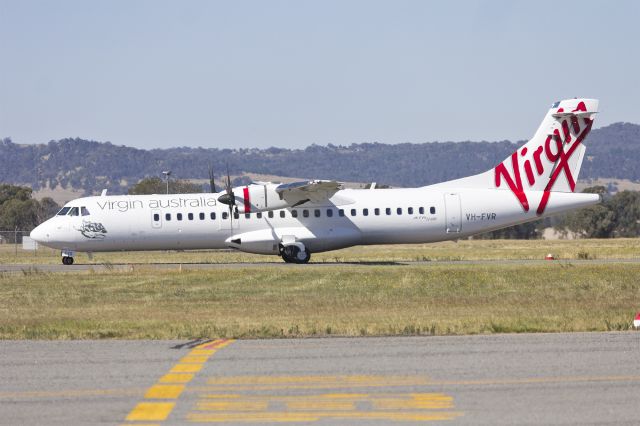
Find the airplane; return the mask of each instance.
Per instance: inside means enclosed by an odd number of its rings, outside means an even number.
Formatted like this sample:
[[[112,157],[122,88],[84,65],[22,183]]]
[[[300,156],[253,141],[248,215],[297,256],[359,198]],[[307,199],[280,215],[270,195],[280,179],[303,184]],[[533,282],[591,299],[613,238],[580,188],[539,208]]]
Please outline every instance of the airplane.
[[[598,194],[575,193],[576,182],[585,153],[584,139],[591,130],[599,102],[594,99],[569,99],[553,103],[532,138],[503,161],[484,173],[418,188],[377,189],[374,184],[368,189],[345,189],[343,184],[334,180],[313,180],[283,184],[258,182],[232,189],[228,174],[225,190],[218,193],[135,195],[101,195],[76,199],[68,203],[53,217],[36,227],[30,234],[31,238],[43,245],[61,250],[62,264],[71,265],[77,252],[127,251],[213,249],[233,248],[244,252],[280,256],[286,263],[308,263],[311,254],[360,245],[422,243],[455,240],[596,204],[601,200]]]

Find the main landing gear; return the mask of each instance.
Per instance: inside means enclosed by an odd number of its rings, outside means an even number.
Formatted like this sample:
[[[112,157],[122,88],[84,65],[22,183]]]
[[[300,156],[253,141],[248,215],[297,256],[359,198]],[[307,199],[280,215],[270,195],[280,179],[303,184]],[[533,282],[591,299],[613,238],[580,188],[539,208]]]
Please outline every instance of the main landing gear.
[[[74,252],[70,250],[63,249],[61,252],[62,259],[62,263],[65,265],[72,265],[74,262]]]
[[[286,263],[290,263],[305,264],[309,262],[310,258],[310,252],[306,249],[302,243],[298,243],[286,246],[280,245],[280,254],[282,258]]]

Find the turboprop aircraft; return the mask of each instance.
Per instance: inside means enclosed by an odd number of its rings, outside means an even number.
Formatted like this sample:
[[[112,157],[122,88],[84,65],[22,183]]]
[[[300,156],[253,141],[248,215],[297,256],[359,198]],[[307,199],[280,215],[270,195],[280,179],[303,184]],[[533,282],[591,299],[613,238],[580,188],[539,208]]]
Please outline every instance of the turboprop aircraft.
[[[211,249],[231,248],[250,253],[278,255],[288,263],[307,263],[313,253],[371,244],[423,243],[457,239],[530,221],[598,203],[599,194],[573,193],[585,152],[584,139],[590,132],[599,101],[591,99],[570,99],[554,103],[531,140],[493,168],[481,174],[418,188],[386,189],[344,189],[340,182],[329,180],[313,180],[286,184],[258,183],[232,188],[227,178],[226,191],[219,193],[152,195],[95,196],[76,199],[68,203],[52,218],[31,231],[31,238],[46,246],[61,249],[63,264],[73,264],[74,252]]]

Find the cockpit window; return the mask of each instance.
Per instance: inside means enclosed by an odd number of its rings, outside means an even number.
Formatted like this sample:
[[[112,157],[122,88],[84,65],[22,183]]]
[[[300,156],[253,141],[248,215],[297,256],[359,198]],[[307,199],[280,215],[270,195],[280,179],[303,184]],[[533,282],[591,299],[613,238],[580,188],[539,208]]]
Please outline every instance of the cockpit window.
[[[79,216],[79,208],[77,207],[72,207],[69,213],[70,216]]]
[[[63,216],[65,215],[69,212],[70,208],[71,207],[64,207],[56,214],[59,215]]]
[[[87,208],[83,206],[81,208],[81,214],[82,216],[86,216],[90,215],[90,214]]]

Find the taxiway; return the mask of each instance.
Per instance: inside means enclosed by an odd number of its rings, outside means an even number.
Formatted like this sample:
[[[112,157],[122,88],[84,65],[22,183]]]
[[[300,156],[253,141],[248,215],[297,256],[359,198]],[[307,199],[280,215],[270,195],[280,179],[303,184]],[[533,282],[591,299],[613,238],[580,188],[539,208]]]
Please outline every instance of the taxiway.
[[[351,424],[420,424],[424,422],[480,424],[637,424],[640,413],[640,332],[616,332],[608,333],[538,334],[432,337],[340,338],[283,340],[147,341],[0,341],[0,424],[58,424],[63,425],[108,424],[260,423]]]

